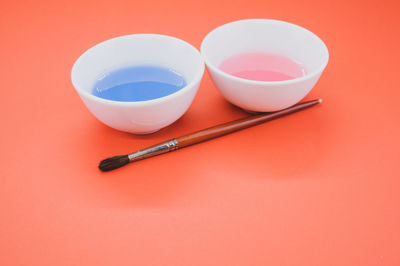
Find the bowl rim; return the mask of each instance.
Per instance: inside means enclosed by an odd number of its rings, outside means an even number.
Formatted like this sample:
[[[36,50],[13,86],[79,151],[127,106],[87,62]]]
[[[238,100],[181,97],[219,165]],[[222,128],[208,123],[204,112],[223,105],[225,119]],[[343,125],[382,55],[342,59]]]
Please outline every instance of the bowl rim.
[[[172,100],[187,92],[194,88],[197,84],[201,82],[205,69],[205,63],[203,58],[199,50],[195,47],[189,43],[181,39],[172,36],[160,34],[152,33],[140,33],[134,34],[124,35],[112,38],[106,40],[96,44],[88,49],[78,57],[78,58],[74,63],[71,72],[71,79],[73,86],[78,93],[79,94],[93,101],[104,104],[119,106],[124,106],[137,107],[148,106],[157,104]],[[100,46],[115,42],[126,40],[138,39],[142,39],[144,38],[150,38],[157,39],[161,38],[181,43],[189,47],[196,54],[197,54],[201,64],[200,69],[195,75],[193,79],[189,82],[182,88],[175,92],[162,97],[157,98],[149,100],[141,101],[118,101],[101,98],[92,94],[85,90],[79,88],[78,83],[76,76],[78,66],[80,62],[81,58],[85,57],[88,52]]]
[[[279,20],[271,19],[255,18],[257,19],[246,19],[233,21],[219,26],[208,33],[204,38],[201,44],[200,48],[200,52],[203,58],[205,63],[210,70],[224,77],[235,81],[244,83],[248,84],[261,85],[287,85],[300,82],[306,80],[310,79],[322,73],[326,67],[328,63],[329,59],[329,52],[327,47],[323,41],[315,34],[309,30],[305,28],[295,24]],[[221,70],[211,62],[204,51],[205,44],[212,34],[221,29],[230,25],[235,24],[249,23],[250,22],[258,23],[275,24],[280,24],[295,28],[302,31],[306,32],[318,40],[322,45],[323,49],[326,54],[325,60],[318,69],[303,76],[289,80],[277,81],[263,81],[253,80],[237,77],[233,75],[227,73]]]

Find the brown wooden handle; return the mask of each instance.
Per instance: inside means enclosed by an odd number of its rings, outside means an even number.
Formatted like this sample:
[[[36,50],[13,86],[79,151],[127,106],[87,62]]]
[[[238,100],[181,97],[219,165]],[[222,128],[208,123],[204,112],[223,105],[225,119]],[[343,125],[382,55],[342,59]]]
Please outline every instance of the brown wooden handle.
[[[255,115],[253,115],[233,121],[225,123],[211,127],[192,133],[176,138],[179,148],[185,147],[205,141],[225,135],[243,129],[263,123],[286,115],[299,111],[312,106],[321,102],[321,100],[319,99],[301,103],[300,103],[286,109],[271,113],[266,113]]]

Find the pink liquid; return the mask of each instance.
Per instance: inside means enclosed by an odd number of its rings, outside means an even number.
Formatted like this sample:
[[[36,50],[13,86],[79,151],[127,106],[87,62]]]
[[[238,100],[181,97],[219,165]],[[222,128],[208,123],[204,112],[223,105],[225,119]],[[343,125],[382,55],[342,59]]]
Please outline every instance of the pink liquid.
[[[299,63],[285,56],[270,53],[258,52],[246,53],[233,56],[223,61],[219,68],[223,71],[234,76],[246,79],[260,81],[281,81],[294,79],[306,75],[306,69]]]

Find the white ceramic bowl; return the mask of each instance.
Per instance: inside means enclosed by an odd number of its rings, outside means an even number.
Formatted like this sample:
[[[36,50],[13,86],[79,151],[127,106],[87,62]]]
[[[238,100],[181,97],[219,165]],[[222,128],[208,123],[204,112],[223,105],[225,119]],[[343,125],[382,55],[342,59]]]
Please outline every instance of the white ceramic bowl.
[[[321,39],[311,32],[299,26],[289,23],[275,20],[263,19],[250,19],[233,22],[223,25],[210,32],[204,39],[201,46],[201,51],[208,70],[215,85],[226,99],[233,104],[250,111],[260,111],[265,112],[274,111],[286,108],[298,102],[307,95],[316,83],[328,63],[329,55],[327,48]],[[283,55],[303,64],[308,72],[305,76],[291,80],[279,81],[257,81],[244,79],[225,73],[218,68],[225,59],[235,55],[248,52],[265,52]]]
[[[168,36],[155,34],[135,34],[115,38],[105,41],[91,48],[81,55],[72,68],[71,79],[76,90],[85,104],[94,116],[105,124],[115,129],[132,133],[141,134],[151,133],[171,124],[184,114],[194,99],[204,72],[204,62],[198,50],[183,40]],[[91,92],[96,81],[105,74],[116,69],[136,65],[154,65],[171,69],[179,73],[185,78],[187,85],[175,93],[156,99],[137,102],[124,102],[108,100],[94,96]]]

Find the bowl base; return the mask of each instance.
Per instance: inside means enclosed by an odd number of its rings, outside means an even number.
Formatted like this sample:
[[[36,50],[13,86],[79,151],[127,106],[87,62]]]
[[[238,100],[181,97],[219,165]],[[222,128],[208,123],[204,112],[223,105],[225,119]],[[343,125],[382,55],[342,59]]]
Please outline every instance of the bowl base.
[[[261,114],[265,112],[263,112],[253,111],[241,108],[242,110],[250,114],[255,115]]]
[[[161,129],[156,129],[156,130],[145,132],[130,132],[131,134],[140,135],[145,135],[154,133],[160,130]]]

